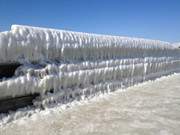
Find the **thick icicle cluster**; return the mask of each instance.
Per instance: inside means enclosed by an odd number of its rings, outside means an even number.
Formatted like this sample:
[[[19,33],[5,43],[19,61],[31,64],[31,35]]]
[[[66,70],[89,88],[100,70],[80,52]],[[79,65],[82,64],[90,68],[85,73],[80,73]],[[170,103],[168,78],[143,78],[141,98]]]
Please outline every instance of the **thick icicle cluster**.
[[[174,51],[169,51],[174,49],[169,43],[160,41],[135,38],[122,37],[116,36],[110,36],[91,34],[76,32],[48,29],[39,28],[24,26],[13,25],[10,32],[4,32],[0,33],[0,62],[10,62],[26,60],[33,61],[38,61],[47,59],[52,60],[70,61],[89,60],[96,60],[94,61],[100,60],[113,59],[141,57],[151,57],[171,55],[175,56]]]
[[[44,103],[54,102],[58,100],[62,102],[67,101],[84,98],[96,95],[98,93],[104,93],[136,84],[143,81],[156,78],[165,75],[180,71],[180,52],[178,48],[174,47],[169,43],[160,41],[135,38],[91,34],[58,30],[39,28],[24,26],[13,25],[11,31],[0,33],[0,63],[17,62],[21,62],[23,65],[17,69],[13,78],[5,79],[0,82],[0,99],[12,96],[19,96],[32,93],[40,93],[44,99]],[[48,91],[53,92],[52,97],[51,95]]]

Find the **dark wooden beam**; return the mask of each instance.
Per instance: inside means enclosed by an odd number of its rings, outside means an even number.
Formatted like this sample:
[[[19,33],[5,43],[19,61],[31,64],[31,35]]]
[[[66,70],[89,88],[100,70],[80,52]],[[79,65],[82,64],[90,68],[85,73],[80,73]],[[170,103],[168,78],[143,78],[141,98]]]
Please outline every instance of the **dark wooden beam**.
[[[0,79],[4,78],[2,77],[8,78],[13,76],[15,72],[16,69],[20,66],[22,65],[19,63],[0,63]]]
[[[39,96],[40,95],[36,93],[34,94],[28,95],[19,97],[11,98],[0,100],[0,113],[7,113],[9,111],[14,111],[18,109],[18,108],[22,108],[28,106],[32,106],[33,104],[33,100]]]

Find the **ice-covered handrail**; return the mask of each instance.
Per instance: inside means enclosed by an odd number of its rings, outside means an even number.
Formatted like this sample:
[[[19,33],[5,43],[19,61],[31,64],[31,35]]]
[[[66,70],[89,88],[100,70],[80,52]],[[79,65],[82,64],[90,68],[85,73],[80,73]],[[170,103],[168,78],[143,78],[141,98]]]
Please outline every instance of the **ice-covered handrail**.
[[[5,32],[0,32],[0,62],[13,62],[25,60],[34,61],[44,60],[48,59],[53,60],[66,60],[70,61],[85,60],[95,60],[99,59],[103,60],[107,59],[126,58],[153,56],[160,56],[173,55],[177,54],[173,51],[175,49],[170,43],[157,40],[153,40],[138,38],[133,38],[116,36],[102,35],[68,31],[42,28],[26,26],[16,25],[12,25],[11,31]]]
[[[98,93],[106,93],[120,88],[124,88],[147,80],[154,79],[158,77],[171,74],[176,72],[180,72],[180,49],[170,43],[161,41],[138,38],[134,38],[115,36],[92,34],[77,32],[40,28],[27,26],[13,25],[10,31],[0,33],[0,64],[4,63],[21,62],[19,67],[14,71],[15,73],[11,78],[7,78],[1,75],[0,86],[0,99],[23,96],[24,95],[37,93],[41,94],[42,99],[44,104],[51,102],[58,101],[62,102],[85,98],[94,96]],[[49,92],[54,93],[52,96]]]

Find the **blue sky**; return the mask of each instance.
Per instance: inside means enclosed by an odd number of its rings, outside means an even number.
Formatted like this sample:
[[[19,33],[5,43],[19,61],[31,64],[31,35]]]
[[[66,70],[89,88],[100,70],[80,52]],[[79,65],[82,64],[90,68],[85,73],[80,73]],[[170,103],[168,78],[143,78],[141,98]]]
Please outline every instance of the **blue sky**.
[[[37,26],[71,30],[77,31],[97,33],[126,36],[140,37],[153,39],[157,39],[171,42],[175,42],[180,41],[180,0],[0,0],[0,31],[9,30],[12,24],[19,24]]]

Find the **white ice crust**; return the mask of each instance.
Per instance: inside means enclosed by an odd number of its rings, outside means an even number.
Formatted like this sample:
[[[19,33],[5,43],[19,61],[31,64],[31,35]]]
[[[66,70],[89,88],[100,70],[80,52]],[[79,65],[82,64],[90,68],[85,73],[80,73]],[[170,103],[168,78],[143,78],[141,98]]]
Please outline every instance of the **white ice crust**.
[[[90,97],[95,95],[98,93],[106,93],[121,88],[127,87],[150,79],[154,79],[158,77],[180,71],[180,54],[179,49],[167,42],[137,38],[92,34],[77,32],[40,28],[27,26],[13,25],[10,31],[0,33],[0,63],[4,63],[19,62],[24,64],[16,70],[14,77],[0,81],[0,99],[8,97],[14,97],[32,93],[40,93],[44,99],[44,104],[57,101],[69,101],[75,99],[80,99]],[[47,95],[46,91],[52,91],[54,92],[53,96]],[[37,63],[36,65],[30,64],[33,62]]]
[[[25,26],[13,25],[12,24],[11,31],[5,32],[0,33],[0,62],[13,62],[25,60],[34,61],[38,61],[47,59],[54,60],[89,60],[108,59],[130,57],[138,57],[151,56],[162,55],[166,54],[170,50],[174,48],[170,43],[156,40],[152,40],[137,38],[133,38],[116,36],[112,36],[93,34],[84,33],[59,30],[41,28]],[[163,52],[159,52],[163,50]]]

